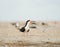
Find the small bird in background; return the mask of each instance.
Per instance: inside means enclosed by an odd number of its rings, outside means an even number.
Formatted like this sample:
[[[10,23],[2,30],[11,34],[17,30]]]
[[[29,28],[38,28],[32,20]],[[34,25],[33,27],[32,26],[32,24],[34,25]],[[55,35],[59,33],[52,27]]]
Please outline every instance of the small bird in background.
[[[20,26],[19,22],[14,22],[16,23],[10,23],[16,27],[19,27]]]
[[[17,22],[15,26],[18,27],[21,25]]]
[[[25,31],[29,32],[30,28],[29,30],[29,24],[33,23],[32,22],[31,20],[27,20],[25,25],[20,29],[18,29],[22,32],[26,32]]]

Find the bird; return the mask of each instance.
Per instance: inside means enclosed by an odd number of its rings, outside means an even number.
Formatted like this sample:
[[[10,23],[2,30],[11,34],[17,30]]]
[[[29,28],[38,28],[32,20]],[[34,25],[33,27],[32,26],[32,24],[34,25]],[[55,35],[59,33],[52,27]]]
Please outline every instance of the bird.
[[[17,22],[15,26],[18,27],[20,26],[18,22]]]
[[[18,29],[22,32],[26,32],[25,31],[29,32],[29,24],[33,22],[31,20],[27,20],[24,26],[20,29]]]

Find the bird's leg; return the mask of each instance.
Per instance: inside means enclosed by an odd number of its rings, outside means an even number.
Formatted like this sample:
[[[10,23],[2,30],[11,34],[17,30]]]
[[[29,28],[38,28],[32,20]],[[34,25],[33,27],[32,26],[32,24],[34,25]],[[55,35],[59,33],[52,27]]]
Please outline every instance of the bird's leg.
[[[27,32],[31,31],[29,30],[28,28]]]

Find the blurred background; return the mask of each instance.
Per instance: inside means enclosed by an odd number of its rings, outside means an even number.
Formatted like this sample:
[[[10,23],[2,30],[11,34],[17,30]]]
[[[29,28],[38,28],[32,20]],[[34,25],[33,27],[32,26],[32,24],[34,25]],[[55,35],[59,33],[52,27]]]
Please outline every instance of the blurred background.
[[[36,20],[41,21],[60,21],[60,0],[0,0],[0,21],[21,21],[31,19],[31,20],[35,20],[38,21]]]

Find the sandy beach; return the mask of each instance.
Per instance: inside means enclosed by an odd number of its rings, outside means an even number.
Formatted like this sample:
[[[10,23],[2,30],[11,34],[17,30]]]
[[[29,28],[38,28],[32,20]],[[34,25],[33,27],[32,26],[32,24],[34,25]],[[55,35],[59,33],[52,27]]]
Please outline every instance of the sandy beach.
[[[0,22],[0,47],[60,47],[60,21],[48,21],[43,23],[47,23],[44,25],[40,24],[43,22],[40,21],[36,21],[36,25],[33,25],[37,27],[35,28],[30,28],[30,31],[28,32],[20,32],[14,25],[13,26],[11,22]],[[25,23],[26,22],[20,22],[20,27],[22,27]],[[31,25],[29,26],[34,26],[32,25]]]

